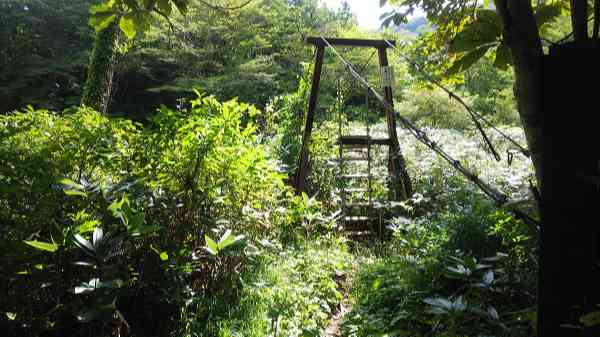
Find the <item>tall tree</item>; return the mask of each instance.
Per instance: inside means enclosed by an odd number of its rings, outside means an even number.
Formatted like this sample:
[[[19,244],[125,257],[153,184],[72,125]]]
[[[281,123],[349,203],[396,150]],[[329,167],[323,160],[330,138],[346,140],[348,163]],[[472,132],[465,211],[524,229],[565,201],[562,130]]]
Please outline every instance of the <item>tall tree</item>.
[[[117,42],[118,30],[116,24],[112,23],[109,26],[97,32],[95,36],[93,50],[91,55],[83,94],[81,100],[81,104],[91,107],[100,112],[107,113],[112,91]]]
[[[138,33],[142,33],[149,29],[151,22],[156,22],[152,17],[157,16],[165,18],[172,26],[170,18],[173,14],[173,7],[177,8],[181,14],[185,15],[191,0],[103,0],[100,4],[93,6],[90,11],[90,23],[96,30],[94,49],[90,61],[89,70],[81,103],[92,107],[100,111],[106,112],[112,95],[115,52],[119,30],[129,39],[133,39]],[[220,1],[198,0],[199,4],[209,9],[225,12],[239,10],[252,3],[255,0],[228,0],[224,4]]]
[[[91,7],[89,24],[96,29],[93,51],[90,60],[87,77],[81,103],[102,112],[107,112],[113,89],[113,79],[117,42],[120,29],[128,39],[132,39],[139,33],[148,29],[152,15],[158,15],[168,18],[171,14],[174,5],[183,15],[186,11],[189,0],[104,0],[103,2]]]
[[[586,81],[574,78],[573,73],[585,75],[587,66],[590,75],[599,73],[598,65],[589,55],[600,55],[599,41],[591,43],[588,34],[588,0],[525,1],[521,0],[495,0],[493,5],[488,1],[471,1],[401,0],[392,2],[403,6],[389,14],[384,23],[400,23],[417,8],[424,9],[429,19],[437,28],[438,43],[443,44],[450,40],[448,49],[457,55],[452,70],[456,72],[467,69],[490,50],[495,52],[496,65],[512,63],[515,76],[515,92],[519,112],[542,194],[542,213],[539,309],[539,334],[544,337],[553,335],[570,336],[579,335],[577,331],[565,329],[564,325],[573,322],[573,307],[594,305],[599,299],[593,283],[599,281],[595,265],[598,257],[599,237],[598,230],[588,225],[590,216],[594,215],[599,192],[579,180],[594,181],[598,168],[598,159],[594,150],[586,144],[591,139],[581,133],[592,132],[586,124],[595,124],[593,114],[576,115],[576,107],[596,107]],[[543,26],[564,13],[570,13],[573,31],[573,42],[561,47],[551,47],[549,56],[544,54]],[[595,5],[594,31],[600,19],[598,1],[594,1]],[[573,110],[573,115],[566,118],[556,117],[567,112],[557,107]],[[561,93],[569,104],[558,99]],[[584,123],[571,122],[586,118]],[[586,282],[577,282],[573,279],[584,279]],[[577,147],[589,150],[578,151]]]

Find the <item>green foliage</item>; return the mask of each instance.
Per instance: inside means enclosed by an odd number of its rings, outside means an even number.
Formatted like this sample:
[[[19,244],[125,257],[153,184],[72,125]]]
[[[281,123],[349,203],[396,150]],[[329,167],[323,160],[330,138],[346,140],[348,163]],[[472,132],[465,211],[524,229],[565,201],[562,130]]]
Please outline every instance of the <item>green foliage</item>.
[[[185,14],[190,1],[185,0],[104,0],[101,3],[94,5],[90,8],[90,16],[89,23],[98,33],[117,22],[120,29],[129,39],[134,38],[138,32],[145,32],[149,27],[149,23],[154,13],[168,18],[172,11],[172,7],[176,7],[180,13]]]
[[[261,245],[265,251],[260,260],[259,273],[244,274],[244,281],[247,285],[242,292],[239,304],[232,308],[230,303],[221,303],[226,310],[216,310],[213,319],[206,326],[203,320],[192,319],[197,316],[190,317],[190,326],[185,335],[214,336],[251,336],[256,337],[273,335],[285,337],[300,336],[320,336],[330,317],[334,312],[342,297],[340,286],[336,281],[350,273],[353,258],[336,238],[326,242],[317,240],[300,245],[295,248],[282,248],[264,240]]]
[[[37,241],[24,241],[27,245],[31,246],[39,250],[51,252],[54,252],[59,248],[57,244]]]
[[[399,132],[408,162],[415,180],[416,195],[400,205],[402,216],[396,216],[388,227],[392,230],[392,239],[379,248],[370,248],[374,253],[373,260],[359,271],[352,284],[351,299],[354,303],[352,311],[346,315],[342,328],[343,336],[475,336],[479,335],[514,336],[527,335],[535,324],[532,319],[535,315],[537,267],[536,249],[537,231],[495,207],[450,168],[405,135]],[[483,178],[495,182],[508,193],[516,197],[527,195],[527,185],[522,185],[515,191],[516,181],[522,181],[526,167],[499,167],[469,135],[451,130],[437,130],[429,128],[428,133],[450,153],[471,167],[479,168]],[[383,125],[377,125],[373,128],[375,136],[384,129]]]
[[[1,48],[0,55],[0,114],[30,104],[40,107],[60,110],[68,106],[78,104],[88,58],[88,49],[91,43],[91,30],[86,23],[90,0],[5,0],[0,3],[0,42]]]
[[[458,34],[456,36],[450,43],[449,48],[449,52],[454,53],[470,51],[475,47],[497,42],[500,37],[502,32],[502,28],[500,19],[495,11],[484,9],[477,11],[475,20]]]
[[[467,130],[473,128],[473,123],[468,114],[461,105],[448,97],[448,95],[438,90],[433,89],[429,91],[421,89],[407,90],[404,94],[406,99],[400,103],[399,109],[404,112],[406,117],[415,122],[421,126],[428,126],[438,128],[461,130]]]
[[[143,120],[160,104],[174,106],[181,97],[194,98],[193,88],[199,88],[223,100],[237,98],[264,108],[271,98],[295,90],[297,83],[297,74],[302,71],[301,63],[311,59],[311,47],[302,41],[305,36],[318,34],[324,26],[333,35],[354,25],[343,10],[331,11],[314,0],[290,2],[282,0],[256,0],[239,10],[229,11],[208,7],[201,2],[177,1],[152,1],[147,3],[137,0],[122,5],[123,1],[103,1],[99,4],[90,0],[67,1],[63,0],[10,0],[1,2],[0,20],[4,23],[0,29],[0,41],[4,47],[0,53],[0,94],[4,98],[0,104],[0,112],[6,112],[29,104],[58,111],[80,103],[93,44],[93,28],[87,24],[90,8],[93,3],[92,25],[97,28],[116,27],[117,35],[124,35],[116,43],[108,45],[117,48],[110,98],[110,112]],[[242,4],[241,0],[217,1],[210,0],[205,3],[221,6]],[[120,19],[131,37],[135,31],[134,39],[127,39],[119,26]],[[177,4],[187,3],[185,16],[178,14]],[[105,71],[97,71],[99,77],[111,75]],[[167,14],[168,20],[156,11]]]
[[[73,248],[100,263],[96,255],[100,227],[112,237],[125,236],[129,239],[120,244],[118,268],[113,269],[124,283],[115,303],[105,308],[118,310],[127,323],[137,335],[147,330],[170,330],[176,324],[177,308],[190,299],[190,291],[203,294],[209,302],[236,298],[237,292],[229,290],[242,288],[239,275],[251,266],[251,260],[256,253],[243,237],[225,233],[217,243],[216,257],[201,249],[204,243],[197,240],[214,230],[223,232],[222,225],[251,237],[278,236],[289,211],[281,212],[276,210],[288,206],[288,190],[264,146],[259,144],[252,121],[260,113],[254,107],[234,101],[220,103],[211,97],[200,96],[185,110],[160,109],[147,127],[117,118],[109,118],[87,108],[57,114],[44,110],[28,109],[1,117],[0,220],[4,225],[2,231],[2,254],[21,257],[2,267],[8,278],[1,280],[11,295],[6,309],[17,314],[14,327],[35,325],[35,329],[67,329],[70,315],[80,305],[69,294],[40,286],[47,274],[74,268],[68,264],[79,255]],[[76,280],[106,282],[114,275],[88,275],[74,271],[60,274],[62,284],[72,284]],[[151,313],[136,311],[139,301],[165,309]],[[164,314],[150,326],[139,322]],[[57,300],[60,309],[52,310]],[[52,251],[52,256],[40,255]],[[176,296],[163,296],[173,292]]]
[[[207,235],[205,235],[205,239],[206,245],[204,249],[214,256],[226,254],[232,250],[239,249],[243,249],[245,245],[245,236],[243,235],[233,236],[231,230],[227,230],[217,242],[216,242]]]
[[[437,27],[430,42],[440,47],[446,45],[450,40],[448,52],[455,55],[452,66],[446,72],[446,76],[454,76],[470,68],[490,50],[494,50],[494,65],[501,69],[505,69],[513,62],[508,47],[503,42],[503,31],[502,21],[497,12],[491,5],[490,1],[448,1],[441,5],[434,0],[395,0],[388,3],[402,6],[382,16],[384,26],[389,26],[392,22],[397,25],[406,21],[407,17],[418,8],[424,9],[428,20]],[[536,23],[542,36],[547,32],[548,27],[554,26],[555,22],[567,17],[568,5],[565,1],[558,1],[548,2],[542,1],[533,5]],[[384,6],[389,1],[383,0],[379,5]]]
[[[434,270],[424,267],[420,267],[412,262],[400,257],[390,257],[365,266],[354,279],[351,294],[355,301],[352,311],[347,314],[342,326],[342,335],[351,337],[384,336],[425,336],[426,326],[429,321],[422,301],[431,290]]]

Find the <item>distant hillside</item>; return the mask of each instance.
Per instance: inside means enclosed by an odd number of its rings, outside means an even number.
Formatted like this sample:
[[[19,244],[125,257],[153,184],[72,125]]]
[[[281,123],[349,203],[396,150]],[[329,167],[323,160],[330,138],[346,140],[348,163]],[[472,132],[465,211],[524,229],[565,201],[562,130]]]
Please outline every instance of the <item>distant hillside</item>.
[[[431,29],[425,16],[421,16],[415,18],[411,20],[406,24],[402,24],[393,28],[392,29],[398,32],[408,33],[412,35],[417,35],[423,31],[423,30],[427,30]]]

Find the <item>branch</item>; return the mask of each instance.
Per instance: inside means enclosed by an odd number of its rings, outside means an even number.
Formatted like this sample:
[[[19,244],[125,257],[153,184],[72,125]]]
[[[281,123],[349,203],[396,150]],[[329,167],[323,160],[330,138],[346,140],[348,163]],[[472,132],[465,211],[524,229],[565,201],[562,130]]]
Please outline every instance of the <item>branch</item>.
[[[175,27],[171,20],[170,19],[166,14],[162,12],[158,9],[157,8],[153,8],[153,11],[160,15],[161,16],[166,20],[170,27],[172,33],[175,33]]]

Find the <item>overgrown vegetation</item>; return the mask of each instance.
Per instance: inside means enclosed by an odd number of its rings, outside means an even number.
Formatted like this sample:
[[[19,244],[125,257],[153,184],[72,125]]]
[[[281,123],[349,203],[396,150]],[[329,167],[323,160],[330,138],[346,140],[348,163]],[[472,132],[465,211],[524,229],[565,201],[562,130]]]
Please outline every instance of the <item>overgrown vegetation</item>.
[[[535,336],[539,229],[526,224],[492,202],[406,131],[398,128],[399,140],[416,192],[410,199],[380,206],[381,232],[364,242],[348,239],[342,221],[337,139],[340,134],[363,134],[368,126],[372,137],[387,137],[383,106],[348,76],[345,67],[331,55],[327,55],[312,140],[307,193],[297,195],[289,185],[296,172],[312,72],[312,51],[302,40],[309,35],[396,39],[402,51],[509,136],[526,145],[513,94],[514,75],[493,55],[482,54],[465,66],[454,54],[454,68],[439,44],[450,24],[433,28],[421,17],[411,24],[377,32],[361,30],[348,5],[332,11],[315,0],[193,1],[113,1],[11,0],[1,3],[0,50],[0,250],[0,325],[7,336],[103,336],[278,337],[323,336],[332,319],[342,327],[335,335],[350,337],[395,336]],[[536,176],[531,162],[489,128],[485,131],[506,162],[495,162],[465,109],[391,50],[389,58],[395,70],[394,91],[398,109],[455,158],[537,217],[530,189]],[[370,83],[380,83],[376,53],[365,49],[341,50]],[[388,175],[388,148],[373,149],[372,173],[380,178]],[[372,184],[374,198],[387,199],[389,186],[385,178]],[[545,27],[553,37],[564,31],[563,17]],[[593,325],[594,310],[579,323],[586,328]],[[347,314],[341,302],[352,304]]]

